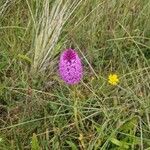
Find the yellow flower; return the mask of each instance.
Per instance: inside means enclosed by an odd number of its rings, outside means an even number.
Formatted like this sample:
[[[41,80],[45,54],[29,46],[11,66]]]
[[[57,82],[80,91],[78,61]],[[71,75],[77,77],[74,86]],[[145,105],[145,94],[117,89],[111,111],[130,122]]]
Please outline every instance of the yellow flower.
[[[78,138],[81,142],[83,139],[83,135],[81,134],[79,134],[79,138]]]
[[[108,78],[108,82],[112,85],[117,85],[119,82],[118,76],[115,74],[110,74]]]

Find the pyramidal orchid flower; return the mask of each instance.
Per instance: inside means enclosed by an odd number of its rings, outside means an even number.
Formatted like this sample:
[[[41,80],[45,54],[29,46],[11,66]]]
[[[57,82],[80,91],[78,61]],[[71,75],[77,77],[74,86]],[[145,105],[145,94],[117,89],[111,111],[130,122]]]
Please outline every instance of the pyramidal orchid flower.
[[[63,81],[64,80],[67,84],[71,84],[71,85],[79,83],[82,78],[83,74],[83,69],[82,65],[81,60],[78,55],[76,51],[70,48],[62,52],[62,53],[60,57],[59,66],[59,73]]]

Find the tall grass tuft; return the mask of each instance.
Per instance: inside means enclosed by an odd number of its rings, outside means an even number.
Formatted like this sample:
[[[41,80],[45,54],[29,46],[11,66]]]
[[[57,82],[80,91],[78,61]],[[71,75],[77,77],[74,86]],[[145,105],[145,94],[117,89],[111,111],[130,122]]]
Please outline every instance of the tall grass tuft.
[[[71,3],[72,2],[68,0],[64,2],[63,0],[56,0],[52,5],[52,7],[50,7],[50,4],[48,0],[44,0],[41,16],[35,22],[35,36],[33,40],[34,42],[33,47],[34,45],[34,58],[32,70],[33,68],[34,72],[41,71],[43,71],[48,65],[48,59],[49,61],[51,57],[52,58],[54,48],[59,39],[62,29],[64,25],[67,21],[68,19],[80,3],[82,1],[76,0],[75,0]]]

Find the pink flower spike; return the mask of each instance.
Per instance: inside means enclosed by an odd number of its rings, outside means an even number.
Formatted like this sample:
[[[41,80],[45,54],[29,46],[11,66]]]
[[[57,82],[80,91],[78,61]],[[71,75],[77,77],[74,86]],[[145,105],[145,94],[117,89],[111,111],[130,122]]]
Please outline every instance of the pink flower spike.
[[[67,49],[63,52],[62,53],[60,57],[59,66],[59,72],[60,76],[67,84],[71,84],[71,85],[79,83],[83,76],[83,68],[81,62],[81,60],[78,55],[76,51],[70,48],[68,49]]]

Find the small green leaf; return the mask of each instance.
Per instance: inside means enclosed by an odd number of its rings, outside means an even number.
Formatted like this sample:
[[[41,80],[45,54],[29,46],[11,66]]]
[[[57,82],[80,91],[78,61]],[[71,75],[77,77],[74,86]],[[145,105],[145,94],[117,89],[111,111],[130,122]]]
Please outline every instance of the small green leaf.
[[[18,57],[23,60],[29,63],[32,63],[32,60],[28,57],[26,55],[18,54]]]
[[[74,143],[70,141],[66,141],[66,143],[70,146],[72,150],[78,150],[78,149]]]
[[[4,141],[3,140],[0,136],[0,142]]]
[[[122,127],[121,128],[122,131],[127,131],[131,130],[132,131],[135,127],[137,125],[138,119],[139,118],[135,117],[131,119],[124,123]]]
[[[37,137],[35,133],[33,133],[31,145],[31,150],[40,150],[40,148]]]
[[[126,142],[120,141],[115,138],[111,138],[110,141],[114,144],[122,148],[129,149],[129,146]]]

